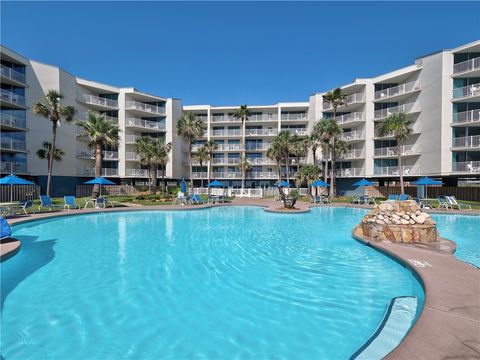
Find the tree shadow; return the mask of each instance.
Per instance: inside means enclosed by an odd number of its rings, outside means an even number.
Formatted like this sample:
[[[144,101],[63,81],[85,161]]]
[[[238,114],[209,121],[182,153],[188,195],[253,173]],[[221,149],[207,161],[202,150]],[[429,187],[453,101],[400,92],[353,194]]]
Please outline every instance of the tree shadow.
[[[55,256],[54,246],[57,240],[56,239],[37,241],[39,237],[35,236],[22,235],[17,237],[21,244],[20,251],[14,256],[2,262],[0,274],[1,278],[1,292],[0,296],[1,302],[1,309],[3,313],[4,302],[7,297],[15,288],[19,284],[29,276],[53,260]]]

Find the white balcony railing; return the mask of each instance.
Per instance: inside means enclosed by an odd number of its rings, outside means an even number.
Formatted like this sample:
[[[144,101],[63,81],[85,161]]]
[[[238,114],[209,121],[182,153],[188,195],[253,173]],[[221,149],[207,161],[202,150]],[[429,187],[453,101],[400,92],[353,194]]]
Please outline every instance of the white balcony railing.
[[[347,95],[344,101],[345,102],[345,106],[347,105],[366,102],[365,101],[365,97],[363,93],[356,93],[349,95]],[[332,103],[325,101],[323,103],[323,110],[329,110],[333,109]],[[338,107],[341,108],[341,107],[342,106]]]
[[[339,157],[341,158],[339,159],[345,160],[365,157],[363,149],[350,149]]]
[[[339,116],[337,116],[335,120],[339,125],[352,123],[353,122],[364,121],[364,116],[362,112],[353,112],[351,113],[346,114]]]
[[[278,179],[278,174],[277,174],[274,172],[247,172],[246,174],[246,178],[251,179]]]
[[[336,176],[339,177],[356,177],[363,176],[361,168],[344,168],[340,169],[336,169],[335,172]]]
[[[24,84],[26,84],[26,75],[15,70],[2,64],[1,67],[1,76],[3,76]]]
[[[456,172],[471,173],[476,174],[480,173],[480,161],[470,161],[468,162],[453,162],[452,165],[452,172]]]
[[[271,159],[262,157],[263,158],[249,158],[247,159],[250,164],[253,165],[275,165],[276,163],[276,161]]]
[[[206,115],[196,115],[195,117],[196,119],[201,121],[203,122],[207,122],[208,120],[208,116]]]
[[[281,116],[281,120],[284,121],[306,121],[308,120],[306,114],[307,113],[282,113]]]
[[[26,129],[26,119],[18,117],[5,113],[1,113],[1,124],[3,125],[24,129]]]
[[[480,57],[478,57],[462,62],[453,65],[453,73],[456,74],[467,72],[475,70],[480,69]]]
[[[456,113],[453,114],[453,123],[458,124],[474,122],[476,122],[480,121],[480,109],[476,109],[468,111]]]
[[[212,178],[217,179],[240,179],[241,177],[241,173],[239,172],[232,172],[226,171],[228,172],[212,172]]]
[[[94,159],[95,157],[95,150],[84,150],[77,153],[77,157],[79,158]],[[119,158],[119,153],[116,151],[103,151],[103,160],[118,160]]]
[[[13,104],[23,106],[26,104],[25,97],[22,96],[14,93],[7,90],[1,89],[1,100]]]
[[[272,145],[269,143],[266,143],[262,144],[247,144],[245,149],[248,151],[261,150],[266,150]]]
[[[125,160],[130,161],[139,161],[140,159],[139,155],[137,153],[133,152],[131,152],[127,151],[126,153],[125,151]]]
[[[241,130],[239,129],[231,129],[229,130],[212,130],[211,132],[211,136],[214,137],[237,137],[241,136]]]
[[[454,138],[452,140],[452,147],[457,148],[479,148],[480,146],[480,135],[476,135],[474,136],[470,136]]]
[[[258,121],[256,122],[274,121],[278,121],[278,115],[276,114],[270,113],[266,113],[264,114],[254,114],[250,116],[247,120],[247,122],[253,122]]]
[[[405,94],[410,92],[417,91],[421,89],[421,85],[419,81],[414,81],[406,83],[403,84],[382,90],[376,91],[374,95],[375,100],[384,99],[386,99],[395,96]]]
[[[1,172],[4,173],[12,174],[19,173],[27,173],[27,167],[26,163],[10,162],[3,162],[2,160],[1,165]]]
[[[132,144],[137,143],[135,142],[141,138],[141,136],[137,135],[125,135],[125,143],[128,144]]]
[[[374,174],[376,175],[389,176],[399,176],[399,167],[397,166],[392,166],[388,167],[374,167]],[[407,176],[412,174],[413,173],[412,169],[414,168],[411,166],[403,166],[403,175]]]
[[[77,168],[77,175],[82,176],[90,177],[94,177],[96,175],[95,173],[95,169],[93,168],[86,167],[82,168]],[[118,176],[119,172],[118,173],[118,169],[108,168],[103,168],[102,171],[102,176]]]
[[[220,164],[237,165],[239,162],[239,158],[213,158],[212,163],[213,164]]]
[[[240,144],[219,144],[217,150],[220,151],[242,151],[243,149]]]
[[[192,175],[193,179],[207,179],[208,175],[207,172],[192,172]]]
[[[385,118],[395,113],[401,113],[399,112],[407,113],[411,113],[421,111],[421,106],[415,102],[411,102],[413,103],[409,103],[383,109],[375,111],[374,114],[374,119],[377,119],[376,120]]]
[[[476,96],[480,96],[480,83],[476,83],[468,86],[453,89],[453,97],[454,99],[461,98],[467,98]]]
[[[127,118],[125,124],[126,127],[134,127],[153,130],[165,131],[166,127],[164,122],[159,122],[153,121],[137,118]]]
[[[26,149],[26,142],[21,140],[18,140],[6,137],[7,136],[2,136],[1,139],[1,149],[18,150],[25,151]]]
[[[87,104],[100,106],[112,108],[118,108],[118,101],[97,96],[87,94],[83,94],[83,102],[87,103]]]
[[[374,151],[374,156],[382,157],[397,156],[397,147],[393,146],[395,147],[389,147],[375,148]],[[412,155],[419,154],[420,152],[419,147],[414,145],[404,145],[400,146],[401,155]]]
[[[132,169],[127,168],[126,170],[125,168],[125,175],[129,177],[148,177],[148,170],[146,169]]]
[[[211,122],[241,122],[241,119],[238,119],[232,116],[224,115],[220,115],[216,114],[218,115],[211,115]]]
[[[299,136],[303,136],[308,135],[307,131],[304,129],[288,129],[282,128],[281,131],[288,131],[290,134]]]
[[[129,110],[136,110],[148,113],[151,113],[161,115],[165,115],[165,108],[140,102],[134,101],[126,101],[126,109]]]
[[[246,131],[245,135],[248,136],[274,136],[278,135],[278,130],[276,129],[246,129]]]
[[[363,131],[348,131],[350,132],[345,132],[341,134],[341,140],[346,141],[361,140],[364,138],[364,134]]]

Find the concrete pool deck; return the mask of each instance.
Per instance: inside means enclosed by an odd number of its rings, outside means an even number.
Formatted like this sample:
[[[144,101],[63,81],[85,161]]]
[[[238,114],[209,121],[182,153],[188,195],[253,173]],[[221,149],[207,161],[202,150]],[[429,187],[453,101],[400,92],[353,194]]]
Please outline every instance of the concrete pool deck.
[[[466,264],[456,259],[452,254],[455,249],[455,243],[443,239],[437,247],[431,247],[420,245],[409,245],[384,242],[372,242],[362,237],[355,238],[396,259],[417,274],[423,283],[425,291],[425,302],[423,310],[416,323],[400,344],[386,358],[391,359],[411,360],[420,359],[480,359],[480,270]],[[138,206],[103,209],[90,209],[43,213],[15,217],[8,219],[10,224],[17,224],[39,219],[100,212],[121,211],[166,210],[194,210],[219,206],[234,206],[239,205],[264,207],[267,211],[282,213],[297,214],[308,212],[310,207],[345,207],[345,204],[335,204],[327,205],[298,202],[296,206],[298,210],[289,211],[281,210],[282,204],[271,199],[246,199],[236,198],[231,203],[178,206],[167,205],[159,206]],[[20,242],[0,243],[0,254],[3,260],[18,253]],[[429,211],[430,213],[480,215],[479,211]],[[347,207],[370,209],[374,206],[350,205]]]

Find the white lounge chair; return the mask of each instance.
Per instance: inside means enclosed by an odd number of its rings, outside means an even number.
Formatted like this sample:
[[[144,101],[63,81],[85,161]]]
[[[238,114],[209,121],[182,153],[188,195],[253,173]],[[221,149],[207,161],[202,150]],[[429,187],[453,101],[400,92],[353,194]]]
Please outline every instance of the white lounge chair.
[[[446,200],[450,207],[452,209],[456,208],[456,209],[460,210],[463,208],[468,208],[470,211],[471,209],[471,205],[462,203],[459,203],[455,197],[456,196],[445,196]]]

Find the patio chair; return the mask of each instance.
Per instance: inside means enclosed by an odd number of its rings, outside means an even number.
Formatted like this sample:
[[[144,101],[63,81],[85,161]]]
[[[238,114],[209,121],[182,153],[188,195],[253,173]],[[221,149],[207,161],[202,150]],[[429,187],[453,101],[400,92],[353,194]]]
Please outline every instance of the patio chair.
[[[352,195],[350,201],[351,204],[359,204],[360,199],[359,198],[358,196],[354,195]]]
[[[443,209],[441,208],[448,210],[450,207],[450,205],[447,200],[445,196],[441,195],[437,197],[437,200],[439,204],[438,207],[438,209]]]
[[[191,204],[198,204],[196,205],[204,204],[204,202],[200,196],[201,195],[195,194],[194,194],[190,196],[190,200]]]
[[[40,195],[40,205],[38,206],[38,210],[40,210],[43,208],[47,208],[51,211],[53,211],[55,209],[60,209],[64,207],[61,205],[53,204],[53,203],[49,195]]]
[[[330,197],[327,195],[321,195],[320,197],[321,203],[326,204],[330,204],[331,202]]]
[[[399,199],[399,201],[404,201],[409,200],[410,196],[407,194],[400,194]]]
[[[100,197],[96,199],[96,204],[98,208],[106,208],[109,204],[113,209],[114,207],[114,206],[113,202],[109,200],[105,197]]]
[[[26,214],[24,215],[28,215],[27,209],[32,208],[34,203],[34,201],[32,200],[27,200],[21,203],[20,204],[20,209]]]
[[[398,195],[396,194],[390,194],[387,199],[387,201],[397,201],[398,199]]]
[[[1,217],[0,218],[0,240],[2,240],[7,239],[11,237],[11,230],[10,226],[5,218]]]
[[[471,205],[462,203],[459,203],[455,197],[456,196],[445,196],[445,198],[451,209],[457,208],[456,209],[460,210],[463,208],[468,208],[470,211],[471,209]]]
[[[66,209],[71,210],[72,208],[75,209],[79,209],[80,207],[80,205],[76,203],[76,201],[75,196],[64,196],[64,209]]]
[[[182,192],[178,192],[176,197],[173,202],[172,205],[186,205],[188,200],[184,193]]]

